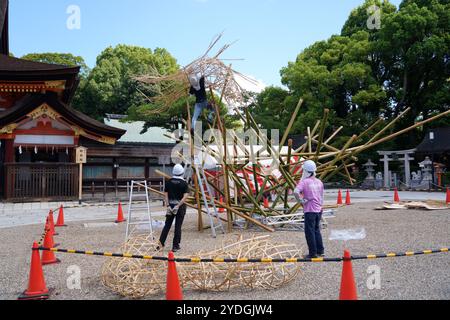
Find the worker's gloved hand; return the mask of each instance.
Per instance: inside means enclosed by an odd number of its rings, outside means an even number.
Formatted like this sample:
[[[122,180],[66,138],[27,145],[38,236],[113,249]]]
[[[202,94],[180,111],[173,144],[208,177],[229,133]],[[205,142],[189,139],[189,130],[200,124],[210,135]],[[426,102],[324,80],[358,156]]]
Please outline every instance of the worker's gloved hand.
[[[295,198],[297,201],[297,202],[301,203],[302,199],[303,199],[300,195],[299,193],[294,193]]]
[[[172,211],[173,209],[169,206],[168,205],[166,213],[166,217],[169,217],[173,215],[173,211]]]
[[[178,209],[178,207],[176,207],[172,208],[170,205],[168,208],[167,206],[167,211],[166,216],[168,217],[177,215]]]
[[[166,216],[173,216],[177,215],[179,208],[179,202],[177,201],[172,201],[169,205],[167,209],[167,213]]]
[[[301,196],[299,193],[294,193],[294,195],[297,201],[303,205],[307,203],[308,201],[308,200],[302,197]]]

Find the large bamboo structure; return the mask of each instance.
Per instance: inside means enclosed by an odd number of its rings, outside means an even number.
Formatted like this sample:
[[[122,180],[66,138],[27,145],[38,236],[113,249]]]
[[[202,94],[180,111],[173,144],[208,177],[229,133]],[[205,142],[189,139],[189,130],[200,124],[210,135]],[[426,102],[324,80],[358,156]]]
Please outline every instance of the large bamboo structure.
[[[219,59],[219,55],[229,46],[224,46],[218,54],[209,59],[206,54],[183,69],[177,75],[156,77],[152,76],[138,78],[147,83],[157,83],[178,82],[183,84],[184,92],[176,91],[172,86],[155,99],[168,103],[174,99],[188,95],[188,76],[190,72],[201,73],[210,79],[208,83],[212,97],[211,101],[216,111],[216,119],[209,127],[211,134],[208,140],[195,132],[193,136],[188,129],[182,139],[172,138],[179,144],[185,146],[184,150],[190,150],[190,155],[179,155],[186,164],[192,163],[192,159],[202,159],[201,165],[206,166],[206,161],[215,163],[215,175],[207,174],[207,181],[201,181],[210,185],[215,194],[207,196],[214,201],[216,207],[225,209],[226,213],[222,218],[228,224],[228,231],[232,231],[234,221],[237,217],[247,220],[247,226],[252,224],[271,232],[275,230],[263,224],[261,217],[288,215],[296,212],[302,207],[289,196],[302,176],[301,165],[306,160],[316,161],[318,168],[317,176],[326,181],[337,175],[353,186],[355,179],[350,175],[349,167],[353,166],[360,153],[440,118],[450,114],[450,110],[412,125],[398,132],[388,132],[409,110],[409,108],[387,124],[384,119],[378,119],[362,133],[353,135],[342,145],[332,144],[342,129],[332,130],[328,120],[330,109],[324,109],[323,117],[307,130],[306,142],[294,151],[288,137],[303,104],[302,98],[293,112],[293,116],[279,143],[268,138],[250,113],[246,108],[237,108],[243,106],[242,92],[235,78],[237,73]],[[236,133],[225,128],[224,115],[220,114],[219,106],[222,99],[229,104],[230,108],[240,119],[246,132],[251,136],[238,137]],[[200,195],[199,181],[192,188],[193,195],[189,200],[189,205],[197,209],[199,213],[203,212],[200,206],[205,205]],[[272,203],[268,206],[261,203],[272,194]],[[220,97],[220,102],[215,101],[214,94]],[[218,42],[217,38],[206,53]],[[288,146],[283,147],[287,140]]]

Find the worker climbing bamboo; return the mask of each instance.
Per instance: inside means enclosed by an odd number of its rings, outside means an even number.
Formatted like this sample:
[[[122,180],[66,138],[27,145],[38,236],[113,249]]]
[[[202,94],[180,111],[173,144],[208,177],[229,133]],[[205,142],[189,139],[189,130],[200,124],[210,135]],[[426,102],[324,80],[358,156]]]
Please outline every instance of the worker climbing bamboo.
[[[205,82],[205,77],[197,75],[192,75],[188,78],[191,85],[189,93],[196,96],[196,102],[192,119],[191,130],[195,130],[198,119],[202,113],[205,109],[209,109],[211,111],[208,116],[208,122],[212,122],[214,115],[212,109],[208,103],[207,95],[206,91]]]
[[[309,255],[305,256],[305,258],[316,258],[319,256],[324,256],[324,249],[320,223],[322,219],[323,208],[324,185],[316,176],[317,167],[314,161],[308,160],[303,165],[303,177],[295,189],[294,194],[298,201],[303,204],[304,210],[305,232],[306,239],[309,250]]]

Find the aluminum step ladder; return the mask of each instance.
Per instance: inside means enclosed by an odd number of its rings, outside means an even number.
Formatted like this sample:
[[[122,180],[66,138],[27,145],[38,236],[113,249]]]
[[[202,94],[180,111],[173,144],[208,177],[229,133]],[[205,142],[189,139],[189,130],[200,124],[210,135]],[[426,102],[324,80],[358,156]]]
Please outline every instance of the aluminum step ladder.
[[[198,165],[194,163],[194,167],[197,177],[199,186],[208,216],[209,216],[212,234],[215,239],[217,236],[217,230],[225,234],[225,231],[212,195],[213,195],[212,191],[203,168],[202,166],[200,170]],[[207,198],[206,192],[210,195],[211,199],[209,202]],[[210,205],[213,209],[211,211]],[[206,185],[206,190],[204,189]]]
[[[126,236],[125,241],[127,241],[132,234],[138,234],[140,230],[139,231],[139,226],[144,226],[144,225],[149,227],[149,236],[153,238],[153,233],[152,218],[150,210],[149,189],[147,181],[131,181],[130,194],[128,208],[128,214],[126,232]],[[144,213],[145,217],[144,220],[140,219],[132,218],[132,216],[140,213]],[[138,207],[136,202],[142,202],[142,198],[145,198],[146,205]]]

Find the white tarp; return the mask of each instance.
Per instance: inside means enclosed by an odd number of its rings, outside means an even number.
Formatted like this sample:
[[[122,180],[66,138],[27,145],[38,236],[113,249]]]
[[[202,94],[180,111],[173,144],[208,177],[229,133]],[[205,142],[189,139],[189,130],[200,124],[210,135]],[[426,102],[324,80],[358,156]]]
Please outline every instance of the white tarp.
[[[360,240],[362,240],[366,238],[366,232],[365,228],[359,228],[357,229],[337,230],[331,230],[329,238],[329,240],[334,241],[332,240],[339,241]]]
[[[70,136],[47,135],[17,135],[14,141],[15,145],[46,145],[55,146],[59,145],[70,146],[74,145],[74,137]]]

